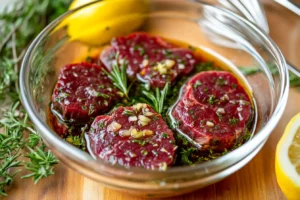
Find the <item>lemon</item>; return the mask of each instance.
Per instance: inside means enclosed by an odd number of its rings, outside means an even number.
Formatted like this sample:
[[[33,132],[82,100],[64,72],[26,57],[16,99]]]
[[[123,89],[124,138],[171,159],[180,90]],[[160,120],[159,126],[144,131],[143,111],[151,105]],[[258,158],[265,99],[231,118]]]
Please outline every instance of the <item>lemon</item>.
[[[114,37],[126,34],[136,30],[143,24],[149,5],[149,0],[104,0],[100,2],[86,7],[79,10],[72,14],[63,21],[59,27],[67,25],[68,26],[67,30],[70,40],[76,40],[92,45],[101,45],[110,41]],[[92,2],[94,0],[76,0],[71,4],[69,9],[73,9],[88,3]]]
[[[300,200],[300,113],[293,117],[290,121],[285,130],[284,134],[277,145],[275,163],[276,174],[277,180],[279,185],[286,197],[290,200]]]

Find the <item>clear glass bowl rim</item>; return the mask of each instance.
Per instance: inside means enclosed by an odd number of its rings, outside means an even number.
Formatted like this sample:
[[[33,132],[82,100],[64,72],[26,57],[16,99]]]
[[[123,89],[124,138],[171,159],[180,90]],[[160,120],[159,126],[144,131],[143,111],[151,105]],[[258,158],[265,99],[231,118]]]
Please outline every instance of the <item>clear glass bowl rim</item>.
[[[268,35],[252,23],[232,12],[227,10],[203,3],[197,2],[189,2],[191,5],[205,8],[221,14],[245,24],[257,34],[263,41],[267,43],[279,65],[280,91],[278,102],[269,120],[255,136],[251,140],[235,150],[219,158],[199,164],[191,166],[172,167],[165,171],[149,170],[134,167],[129,169],[119,165],[112,165],[103,161],[99,160],[96,161],[99,166],[105,166],[112,170],[141,174],[145,173],[155,175],[163,175],[170,176],[178,174],[205,171],[209,169],[210,173],[215,173],[224,169],[244,159],[262,143],[266,140],[279,121],[285,108],[287,101],[289,89],[289,79],[288,70],[283,55],[277,46]],[[19,82],[20,86],[21,101],[29,116],[42,137],[45,141],[55,147],[55,150],[73,160],[84,165],[91,170],[93,170],[89,165],[84,163],[88,161],[94,160],[89,154],[71,145],[63,140],[52,131],[50,127],[39,116],[38,112],[35,108],[29,89],[29,76],[30,62],[32,59],[33,53],[39,44],[64,18],[81,9],[100,2],[102,1],[94,1],[72,10],[68,11],[53,21],[37,36],[29,47],[24,57],[21,67]],[[150,3],[160,1],[172,3],[166,0],[154,0]]]

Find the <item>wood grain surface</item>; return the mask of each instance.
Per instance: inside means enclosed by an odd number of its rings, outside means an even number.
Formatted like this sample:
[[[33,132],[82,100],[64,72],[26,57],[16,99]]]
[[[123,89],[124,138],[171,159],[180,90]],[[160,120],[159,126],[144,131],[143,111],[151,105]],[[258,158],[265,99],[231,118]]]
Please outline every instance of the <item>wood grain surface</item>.
[[[220,182],[192,193],[181,196],[167,199],[182,200],[229,200],[233,199],[250,200],[281,200],[285,199],[277,183],[274,168],[274,157],[276,145],[282,134],[286,125],[291,117],[300,111],[300,89],[293,88],[290,92],[287,108],[280,122],[259,154],[248,164],[240,170],[224,180]],[[2,199],[17,200],[59,200],[66,199],[77,200],[81,199],[92,200],[96,199],[103,200],[141,200],[141,198],[135,197],[122,193],[108,189],[70,169],[60,163],[55,170],[55,175],[46,179],[41,181],[38,185],[34,185],[31,180],[21,180],[13,183],[7,191],[9,196]],[[300,67],[300,18],[288,11],[284,8],[274,4],[268,4],[266,7],[271,32],[271,36],[279,46],[288,60],[295,65]]]

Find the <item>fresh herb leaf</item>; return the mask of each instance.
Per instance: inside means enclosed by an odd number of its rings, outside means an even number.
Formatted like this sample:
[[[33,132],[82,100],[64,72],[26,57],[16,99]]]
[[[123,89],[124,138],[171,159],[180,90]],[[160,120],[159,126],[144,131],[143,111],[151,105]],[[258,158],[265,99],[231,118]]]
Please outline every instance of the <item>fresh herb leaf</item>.
[[[234,126],[235,125],[237,124],[239,120],[237,118],[233,117],[234,118],[229,119],[230,124]]]
[[[6,195],[5,191],[5,187],[10,185],[13,181],[13,177],[21,170],[12,173],[10,169],[17,167],[24,167],[31,172],[23,177],[24,178],[33,177],[36,184],[41,178],[46,177],[53,174],[53,166],[58,162],[54,155],[50,151],[46,150],[46,148],[40,137],[29,120],[27,114],[20,105],[20,101],[12,105],[10,110],[5,111],[0,121],[0,131],[1,129],[0,138],[0,176],[4,181],[0,182],[0,192],[2,195]],[[21,158],[23,152],[22,152],[25,148],[29,149],[30,153],[24,155],[29,158],[29,161],[26,161]],[[24,133],[29,134],[28,138],[27,140]]]
[[[156,112],[161,114],[163,112],[166,99],[166,97],[168,93],[169,87],[169,83],[166,83],[166,84],[163,89],[163,90],[160,91],[159,88],[156,88],[155,90],[155,94],[152,93],[152,92],[144,90],[142,92],[147,99],[143,98],[141,98],[141,100],[149,104]]]
[[[209,104],[213,105],[213,104],[218,102],[220,100],[217,100],[215,95],[210,95],[208,101]]]
[[[115,63],[117,64],[113,65],[112,70],[111,72],[107,72],[104,68],[103,70],[112,81],[114,85],[118,88],[123,92],[127,99],[129,99],[129,95],[128,97],[129,91],[131,86],[128,87],[127,82],[127,76],[126,71],[127,65],[125,61],[119,67],[119,54],[117,53],[115,61],[117,62]]]

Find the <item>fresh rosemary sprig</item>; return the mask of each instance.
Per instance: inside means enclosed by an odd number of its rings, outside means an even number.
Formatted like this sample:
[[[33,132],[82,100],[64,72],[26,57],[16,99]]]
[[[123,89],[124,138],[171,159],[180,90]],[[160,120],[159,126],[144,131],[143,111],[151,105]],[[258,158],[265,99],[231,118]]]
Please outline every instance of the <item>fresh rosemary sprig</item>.
[[[169,83],[166,83],[166,84],[163,89],[163,90],[160,91],[159,88],[156,88],[155,90],[155,94],[152,93],[154,92],[143,90],[142,92],[147,99],[146,99],[142,97],[141,100],[147,103],[157,112],[161,114],[163,111],[166,98],[166,97],[168,93],[169,87]]]
[[[6,181],[0,182],[0,193],[5,196],[5,187],[12,183],[14,175],[22,170],[18,170],[13,173],[12,168],[25,166],[26,169],[30,171],[30,174],[26,175],[21,178],[33,177],[35,183],[37,183],[42,177],[46,177],[53,174],[53,166],[59,162],[52,153],[48,150],[46,150],[46,147],[39,136],[29,120],[27,114],[20,105],[20,102],[16,102],[18,103],[13,104],[12,108],[4,113],[2,118],[0,121],[0,159],[1,157],[0,177]],[[23,154],[27,148],[30,152],[24,155]],[[26,161],[22,156],[29,158],[29,161]],[[23,136],[29,134],[28,138]]]
[[[16,175],[22,170],[28,169],[29,173],[22,178],[33,177],[35,184],[42,178],[53,174],[53,167],[58,161],[50,151],[46,149],[44,144],[34,128],[22,106],[19,102],[18,83],[19,66],[27,47],[33,39],[48,23],[61,14],[66,11],[71,0],[58,0],[54,1],[48,0],[17,0],[7,8],[0,12],[0,23],[1,25],[0,34],[0,101],[2,110],[0,110],[0,195],[7,195],[5,191],[6,187],[13,183]]]
[[[103,70],[112,81],[115,86],[120,89],[127,99],[129,99],[129,96],[128,96],[130,88],[132,84],[128,87],[127,81],[127,77],[126,72],[127,65],[124,60],[120,67],[119,64],[119,55],[117,52],[115,60],[116,61],[114,65],[112,66],[112,70],[113,71],[109,72],[104,69]]]

